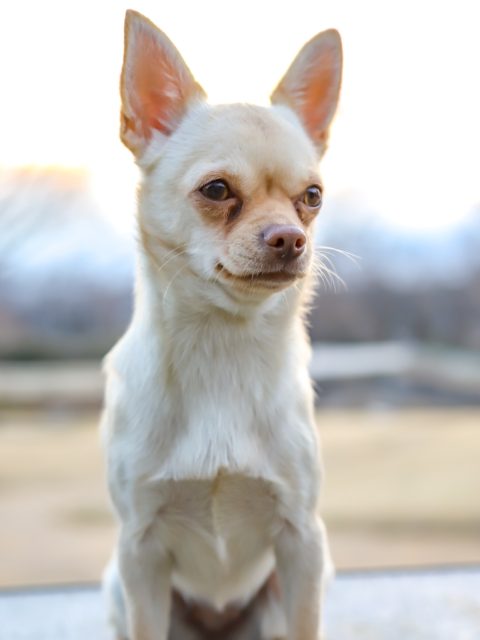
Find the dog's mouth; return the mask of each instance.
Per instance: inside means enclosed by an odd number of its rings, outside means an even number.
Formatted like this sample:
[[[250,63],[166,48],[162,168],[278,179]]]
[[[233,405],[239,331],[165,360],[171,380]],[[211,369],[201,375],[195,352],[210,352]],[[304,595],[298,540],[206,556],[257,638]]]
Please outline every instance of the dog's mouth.
[[[220,277],[226,280],[245,287],[255,288],[260,287],[271,289],[283,287],[292,283],[297,279],[306,276],[303,272],[283,270],[255,272],[242,274],[235,274],[228,270],[221,262],[216,265],[216,270]]]

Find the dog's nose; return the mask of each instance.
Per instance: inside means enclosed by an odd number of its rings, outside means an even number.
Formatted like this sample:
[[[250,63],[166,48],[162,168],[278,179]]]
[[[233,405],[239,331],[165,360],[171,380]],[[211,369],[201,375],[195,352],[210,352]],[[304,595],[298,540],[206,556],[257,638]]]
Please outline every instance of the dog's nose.
[[[304,232],[298,227],[294,225],[289,225],[273,224],[263,229],[261,236],[264,243],[266,245],[271,256],[285,260],[290,260],[298,257],[304,252],[306,245],[306,237]]]

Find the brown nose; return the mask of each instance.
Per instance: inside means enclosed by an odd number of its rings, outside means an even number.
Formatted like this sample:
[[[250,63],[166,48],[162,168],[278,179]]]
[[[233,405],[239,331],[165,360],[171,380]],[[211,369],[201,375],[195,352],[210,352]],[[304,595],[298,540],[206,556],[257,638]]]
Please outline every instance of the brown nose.
[[[304,232],[298,227],[294,225],[287,225],[273,224],[263,229],[261,236],[263,241],[267,247],[271,256],[287,261],[298,257],[304,252],[306,245],[306,237]]]

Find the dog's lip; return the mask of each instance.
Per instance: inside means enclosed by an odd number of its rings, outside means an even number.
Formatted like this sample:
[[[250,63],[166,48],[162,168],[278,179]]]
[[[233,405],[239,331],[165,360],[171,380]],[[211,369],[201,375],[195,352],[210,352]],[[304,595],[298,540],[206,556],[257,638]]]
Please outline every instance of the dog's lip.
[[[249,284],[262,283],[287,283],[301,277],[305,274],[298,272],[293,272],[282,270],[246,273],[242,274],[235,274],[230,271],[221,263],[217,263],[216,267],[216,271],[227,279]]]

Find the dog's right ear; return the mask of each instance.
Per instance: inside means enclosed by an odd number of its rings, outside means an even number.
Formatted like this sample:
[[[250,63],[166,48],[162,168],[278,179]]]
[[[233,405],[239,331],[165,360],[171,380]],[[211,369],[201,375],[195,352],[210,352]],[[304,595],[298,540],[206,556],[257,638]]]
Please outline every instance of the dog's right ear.
[[[125,22],[125,43],[124,58],[121,79],[121,139],[137,158],[144,152],[155,130],[166,136],[170,135],[178,125],[192,100],[205,98],[205,92],[196,82],[187,66],[170,40],[151,22],[138,12],[127,10]]]

